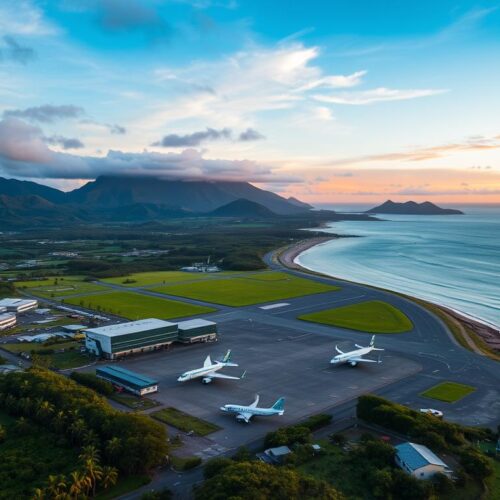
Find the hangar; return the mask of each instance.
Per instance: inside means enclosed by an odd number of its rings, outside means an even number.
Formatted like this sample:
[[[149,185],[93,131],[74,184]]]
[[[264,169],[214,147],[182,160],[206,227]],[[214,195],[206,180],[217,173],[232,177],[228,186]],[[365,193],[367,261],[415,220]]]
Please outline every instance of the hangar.
[[[177,324],[154,318],[140,320],[84,330],[86,338],[85,343],[86,349],[101,357],[113,359],[131,354],[161,349],[178,339],[178,329]]]
[[[183,343],[204,342],[214,340],[217,338],[217,326],[215,322],[202,319],[194,319],[183,321],[177,323],[178,329],[178,341]]]
[[[96,376],[135,394],[141,396],[158,391],[158,381],[143,375],[117,366],[103,366],[96,369]]]
[[[4,330],[5,329],[16,325],[16,315],[12,313],[4,313],[0,312],[0,330]]]

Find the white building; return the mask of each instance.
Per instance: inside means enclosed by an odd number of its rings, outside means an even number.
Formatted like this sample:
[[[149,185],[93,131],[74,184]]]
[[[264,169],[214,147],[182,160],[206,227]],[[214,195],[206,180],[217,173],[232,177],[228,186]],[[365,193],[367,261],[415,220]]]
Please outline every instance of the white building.
[[[0,300],[0,308],[5,307],[8,312],[14,312],[18,314],[34,309],[38,308],[38,301],[33,299],[6,298]]]
[[[406,472],[419,479],[429,479],[437,473],[442,473],[446,475],[451,475],[452,471],[447,465],[428,448],[425,446],[409,442],[396,445],[396,456],[395,460],[397,465]]]
[[[15,326],[17,321],[16,315],[12,313],[0,313],[0,330],[2,330]]]

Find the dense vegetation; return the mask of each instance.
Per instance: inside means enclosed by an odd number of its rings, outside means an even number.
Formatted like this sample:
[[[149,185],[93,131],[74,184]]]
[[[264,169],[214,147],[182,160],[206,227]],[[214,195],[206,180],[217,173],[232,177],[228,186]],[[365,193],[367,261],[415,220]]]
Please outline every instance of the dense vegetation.
[[[435,451],[455,450],[471,442],[484,439],[490,439],[494,436],[489,429],[466,427],[441,420],[430,415],[421,413],[374,395],[365,395],[358,398],[357,415],[360,419],[377,424],[400,433],[411,438],[418,439],[419,443],[427,445]]]
[[[343,497],[332,487],[325,482],[316,480],[309,476],[304,475],[295,470],[287,468],[280,469],[261,462],[236,462],[230,460],[223,462],[218,462],[219,468],[211,468],[211,475],[196,492],[195,498],[202,500],[220,500],[230,498],[245,500],[263,500],[267,499],[282,500],[299,500],[306,499],[339,500]]]
[[[110,382],[97,377],[95,374],[91,373],[75,372],[71,372],[70,378],[78,383],[96,391],[97,392],[106,396],[112,395],[114,391],[113,386]]]
[[[76,465],[70,476],[82,474],[90,468],[95,473],[91,489],[95,489],[102,477],[110,475],[107,481],[109,486],[118,473],[131,474],[144,473],[163,463],[168,450],[167,445],[165,428],[145,416],[132,413],[122,413],[114,409],[101,397],[91,390],[81,386],[69,379],[41,368],[32,368],[27,371],[13,373],[0,377],[0,407],[12,416],[18,418],[18,424],[27,429],[37,425],[56,435],[55,444],[59,442],[76,450],[80,449],[81,465]],[[67,491],[69,479],[65,478],[62,482],[66,485],[60,491]],[[53,471],[58,475],[62,471]]]

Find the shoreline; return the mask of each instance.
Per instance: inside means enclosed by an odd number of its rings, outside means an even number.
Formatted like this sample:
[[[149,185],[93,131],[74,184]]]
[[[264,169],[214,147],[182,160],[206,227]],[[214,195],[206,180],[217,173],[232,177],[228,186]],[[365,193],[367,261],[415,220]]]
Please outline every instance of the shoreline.
[[[493,357],[500,361],[500,330],[486,323],[446,306],[408,295],[397,291],[360,283],[333,276],[307,268],[296,262],[298,256],[309,249],[340,237],[337,235],[321,237],[316,237],[294,243],[278,252],[275,257],[284,267],[319,276],[355,283],[360,285],[383,289],[388,292],[403,296],[430,309],[435,308],[440,312],[439,316],[445,321],[459,343],[463,346],[481,355]],[[456,332],[450,327],[449,322],[458,324],[461,338],[457,338]],[[477,345],[477,337],[484,346]]]

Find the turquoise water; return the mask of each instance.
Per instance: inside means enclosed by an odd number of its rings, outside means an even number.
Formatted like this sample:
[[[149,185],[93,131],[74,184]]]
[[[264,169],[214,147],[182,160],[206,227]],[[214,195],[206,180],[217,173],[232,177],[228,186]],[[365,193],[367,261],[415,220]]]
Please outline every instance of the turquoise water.
[[[411,216],[381,215],[385,220],[381,222],[347,221],[330,224],[326,231],[346,235],[357,235],[361,237],[334,240],[312,248],[301,254],[296,260],[303,266],[329,275],[398,291],[444,305],[500,328],[500,207],[465,207],[466,216]]]

